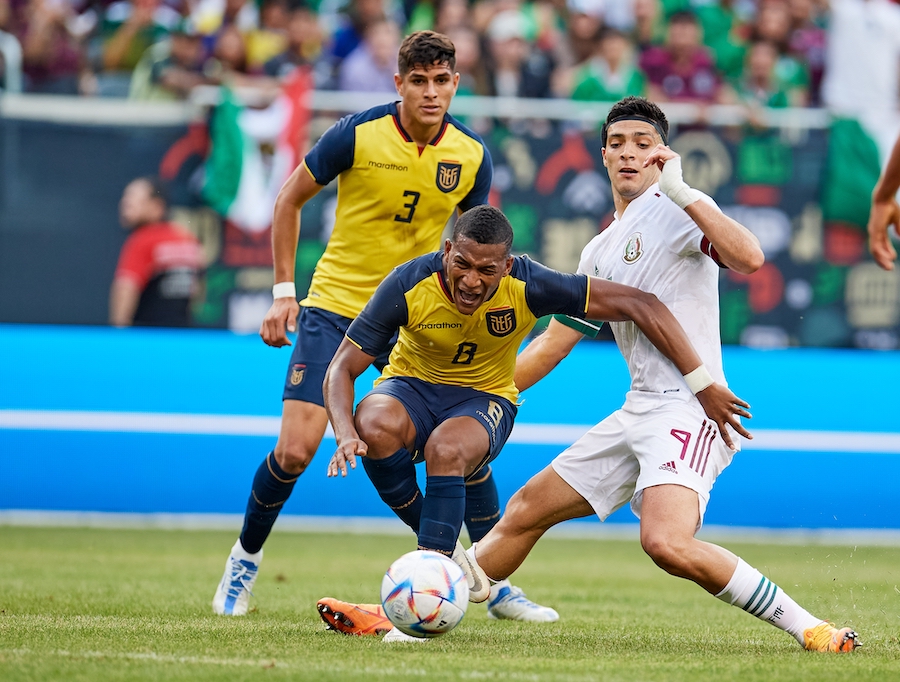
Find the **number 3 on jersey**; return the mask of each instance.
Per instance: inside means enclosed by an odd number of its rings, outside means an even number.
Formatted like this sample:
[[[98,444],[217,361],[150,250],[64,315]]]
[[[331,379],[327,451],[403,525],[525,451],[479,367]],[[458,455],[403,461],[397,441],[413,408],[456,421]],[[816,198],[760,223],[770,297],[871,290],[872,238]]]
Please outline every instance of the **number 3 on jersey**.
[[[411,198],[408,203],[403,204],[403,208],[407,210],[405,214],[396,214],[394,220],[396,221],[406,223],[410,223],[415,212],[415,208],[420,198],[420,193],[418,192],[408,190],[403,192],[403,198]]]

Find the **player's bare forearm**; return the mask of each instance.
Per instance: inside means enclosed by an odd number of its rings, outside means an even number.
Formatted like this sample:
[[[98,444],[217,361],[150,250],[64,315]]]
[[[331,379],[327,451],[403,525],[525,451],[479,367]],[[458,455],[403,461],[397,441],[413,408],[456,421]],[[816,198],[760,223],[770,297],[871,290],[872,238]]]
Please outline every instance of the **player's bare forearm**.
[[[339,448],[344,441],[359,440],[359,436],[355,426],[353,413],[354,395],[354,382],[363,371],[374,361],[374,356],[367,355],[345,337],[328,367],[323,385],[323,393],[326,411],[333,428]]]
[[[518,390],[523,391],[532,386],[548,374],[571,350],[583,335],[552,318],[547,329],[530,343],[517,358],[514,380]]]
[[[301,163],[284,183],[276,199],[273,214],[272,237],[274,274],[276,283],[293,281],[297,246],[300,233],[300,212],[305,203],[321,190],[322,186],[317,184],[304,163]]]
[[[897,139],[888,162],[873,191],[868,228],[870,250],[876,263],[885,270],[892,270],[898,254],[891,241],[889,231],[890,225],[900,233],[900,206],[895,198],[900,186],[900,138]]]
[[[681,325],[668,308],[654,295],[636,288],[593,277],[590,277],[590,298],[586,318],[595,320],[618,321],[632,320],[657,349],[684,375],[699,367],[702,363]]]
[[[763,265],[765,258],[757,237],[747,228],[704,201],[696,201],[684,209],[703,232],[717,252],[723,264],[733,271],[743,274],[753,274]]]

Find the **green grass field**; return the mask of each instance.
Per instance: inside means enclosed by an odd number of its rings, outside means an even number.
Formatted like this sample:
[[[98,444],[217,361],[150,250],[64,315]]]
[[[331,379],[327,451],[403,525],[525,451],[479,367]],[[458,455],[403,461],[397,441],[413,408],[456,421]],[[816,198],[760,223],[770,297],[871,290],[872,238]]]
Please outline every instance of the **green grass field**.
[[[666,576],[643,554],[636,541],[544,539],[514,579],[532,598],[559,609],[560,622],[541,625],[488,620],[485,605],[472,605],[462,624],[450,634],[424,644],[382,644],[380,639],[348,637],[325,631],[313,605],[321,595],[357,601],[375,601],[383,572],[393,559],[411,548],[407,536],[276,533],[269,540],[250,615],[234,619],[213,616],[209,604],[235,534],[227,532],[0,527],[4,571],[0,589],[0,680],[367,680],[654,680],[698,682],[702,680],[873,680],[900,680],[900,548],[728,544],[814,613],[856,627],[865,646],[849,657],[804,653],[791,637],[711,597],[692,584]]]

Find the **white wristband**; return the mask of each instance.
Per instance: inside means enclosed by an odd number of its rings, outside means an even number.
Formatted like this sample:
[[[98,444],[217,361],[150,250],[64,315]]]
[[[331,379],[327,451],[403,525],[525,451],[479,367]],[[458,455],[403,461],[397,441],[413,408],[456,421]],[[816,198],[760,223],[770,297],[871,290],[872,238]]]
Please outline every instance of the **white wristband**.
[[[699,367],[685,375],[683,377],[688,387],[695,396],[698,393],[713,384],[715,381],[705,366],[702,363]]]
[[[660,177],[659,186],[663,193],[682,209],[691,204],[701,199],[702,194],[685,183],[682,176],[681,158],[678,157],[665,162]]]
[[[288,297],[296,299],[296,290],[294,282],[288,282],[281,282],[274,285],[272,291],[273,299],[286,298]]]

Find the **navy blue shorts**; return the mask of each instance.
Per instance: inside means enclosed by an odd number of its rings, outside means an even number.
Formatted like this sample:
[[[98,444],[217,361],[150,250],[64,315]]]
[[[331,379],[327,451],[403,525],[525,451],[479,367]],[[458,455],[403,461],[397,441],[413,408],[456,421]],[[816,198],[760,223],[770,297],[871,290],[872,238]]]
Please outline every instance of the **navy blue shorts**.
[[[327,367],[334,356],[352,320],[322,309],[302,306],[298,318],[298,333],[293,345],[293,349],[283,391],[283,400],[298,400],[324,406],[323,392],[322,387]],[[380,370],[387,364],[389,349],[372,363]]]
[[[469,416],[477,420],[487,431],[490,441],[490,448],[484,459],[472,472],[477,474],[488,463],[496,458],[510,435],[518,408],[508,400],[498,396],[466,387],[450,386],[434,384],[410,377],[390,377],[379,384],[370,392],[389,395],[402,403],[416,428],[416,437],[413,455],[413,462],[423,461],[425,445],[433,430],[444,421],[454,417]]]

